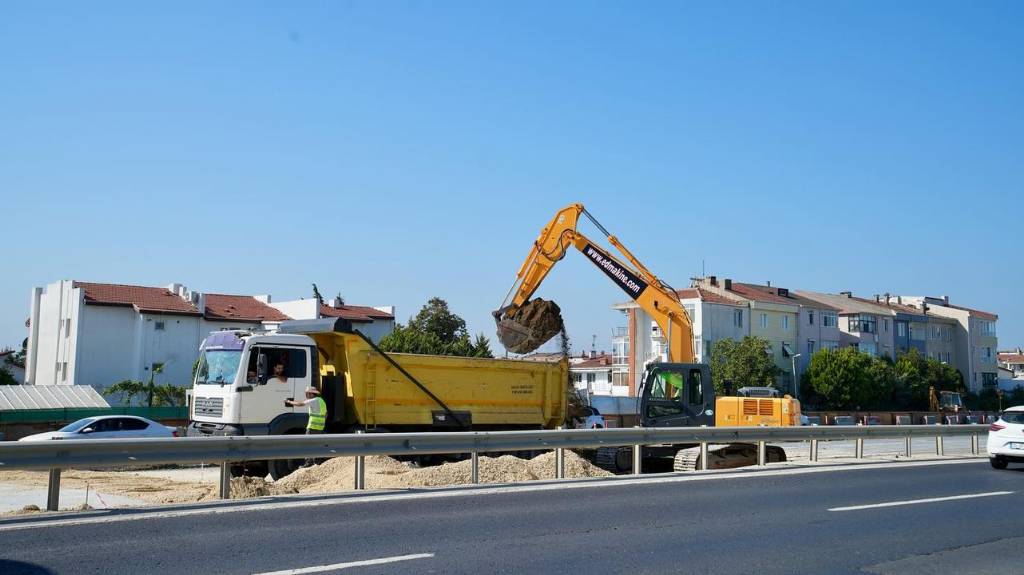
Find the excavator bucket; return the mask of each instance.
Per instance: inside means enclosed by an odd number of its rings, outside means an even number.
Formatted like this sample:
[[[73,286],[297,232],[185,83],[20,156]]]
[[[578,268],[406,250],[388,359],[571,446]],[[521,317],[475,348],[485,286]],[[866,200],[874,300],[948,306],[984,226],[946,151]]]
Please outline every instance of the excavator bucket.
[[[563,330],[563,322],[559,307],[553,302],[537,298],[529,301],[518,308],[511,309],[495,316],[497,324],[497,337],[504,347],[514,353],[523,354],[532,352]]]

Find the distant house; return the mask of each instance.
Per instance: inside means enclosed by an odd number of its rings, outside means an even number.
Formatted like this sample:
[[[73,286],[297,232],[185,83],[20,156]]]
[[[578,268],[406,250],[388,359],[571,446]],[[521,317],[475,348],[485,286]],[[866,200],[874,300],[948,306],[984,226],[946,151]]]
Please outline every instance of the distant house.
[[[574,386],[579,391],[584,392],[587,396],[596,395],[608,395],[625,396],[629,395],[629,386],[613,384],[613,355],[605,353],[596,353],[592,352],[589,356],[570,359],[570,371]]]
[[[63,280],[32,291],[25,383],[37,385],[86,385],[102,388],[126,379],[147,381],[156,366],[162,369],[154,378],[159,383],[189,385],[199,346],[210,332],[227,329],[252,330],[273,330],[283,321],[297,318],[273,306],[269,295],[258,296],[202,293],[176,283],[161,287],[125,285]],[[394,316],[376,309],[370,316],[368,311],[353,319],[366,325],[367,332],[384,334],[393,323]],[[319,317],[320,310],[312,308],[309,317]],[[375,308],[350,307],[359,310]]]

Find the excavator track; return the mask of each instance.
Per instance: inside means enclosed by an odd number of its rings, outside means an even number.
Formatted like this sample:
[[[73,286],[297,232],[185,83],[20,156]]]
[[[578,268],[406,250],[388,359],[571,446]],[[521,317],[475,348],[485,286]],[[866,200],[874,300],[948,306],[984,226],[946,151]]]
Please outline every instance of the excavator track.
[[[757,446],[753,444],[738,444],[708,445],[708,462],[707,469],[729,469],[757,465]],[[698,470],[700,455],[700,447],[693,447],[679,450],[674,457],[673,468],[675,472],[688,472]],[[781,447],[768,445],[766,449],[766,459],[768,463],[779,462],[786,462],[786,453]]]
[[[629,472],[632,468],[632,448],[628,447],[598,447],[594,456],[594,464],[601,468],[614,473]]]

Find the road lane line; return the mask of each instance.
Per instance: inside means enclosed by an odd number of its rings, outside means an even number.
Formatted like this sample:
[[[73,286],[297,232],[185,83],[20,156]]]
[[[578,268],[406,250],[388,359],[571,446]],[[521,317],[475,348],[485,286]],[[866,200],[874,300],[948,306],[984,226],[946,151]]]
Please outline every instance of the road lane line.
[[[843,511],[851,511],[880,508],[939,502],[998,496],[1014,494],[1014,491],[997,491],[992,492],[932,498],[888,502],[882,503],[832,508],[828,509],[828,511],[838,512]]]
[[[434,553],[423,553],[421,554],[415,554],[341,563],[334,564],[269,572],[254,574],[257,575],[298,575],[340,570],[354,567],[378,565],[410,560],[430,558],[434,557]]]
[[[528,484],[500,484],[493,487],[460,486],[435,490],[371,493],[361,496],[354,496],[350,493],[326,494],[316,495],[315,499],[301,498],[290,500],[288,496],[278,496],[284,499],[265,503],[217,504],[199,508],[176,506],[170,509],[137,512],[125,515],[72,517],[6,524],[0,521],[0,532],[27,529],[109,523],[150,519],[175,518],[251,511],[252,512],[389,501],[516,493],[671,483],[771,477],[852,471],[866,471],[895,468],[903,469],[928,466],[978,463],[979,458],[967,459],[849,465],[783,469],[738,471],[729,470],[699,474],[675,474],[621,479],[626,476]]]

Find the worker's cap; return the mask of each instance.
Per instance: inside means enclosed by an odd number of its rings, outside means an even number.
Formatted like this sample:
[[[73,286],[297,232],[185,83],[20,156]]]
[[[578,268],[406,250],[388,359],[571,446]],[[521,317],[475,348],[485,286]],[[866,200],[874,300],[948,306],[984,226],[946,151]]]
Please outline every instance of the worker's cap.
[[[305,393],[309,394],[310,393],[319,395],[321,393],[320,392],[317,388],[313,387],[308,387],[305,391]]]

